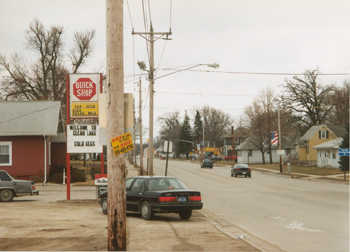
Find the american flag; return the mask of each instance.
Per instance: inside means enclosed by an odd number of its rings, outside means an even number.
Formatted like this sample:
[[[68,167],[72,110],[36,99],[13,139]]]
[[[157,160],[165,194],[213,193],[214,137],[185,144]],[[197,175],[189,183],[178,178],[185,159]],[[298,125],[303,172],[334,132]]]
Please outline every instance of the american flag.
[[[271,144],[273,145],[277,145],[278,143],[278,131],[274,131],[272,132],[271,133]]]

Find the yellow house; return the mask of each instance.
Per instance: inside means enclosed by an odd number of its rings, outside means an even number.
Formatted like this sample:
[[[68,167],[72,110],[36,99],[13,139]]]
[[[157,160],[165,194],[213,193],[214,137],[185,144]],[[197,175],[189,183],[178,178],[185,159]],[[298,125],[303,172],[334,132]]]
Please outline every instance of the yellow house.
[[[345,133],[345,127],[339,126],[314,125],[299,139],[297,151],[299,156],[299,161],[305,161],[309,163],[317,163],[317,150],[312,147],[335,139],[338,137],[342,137]]]

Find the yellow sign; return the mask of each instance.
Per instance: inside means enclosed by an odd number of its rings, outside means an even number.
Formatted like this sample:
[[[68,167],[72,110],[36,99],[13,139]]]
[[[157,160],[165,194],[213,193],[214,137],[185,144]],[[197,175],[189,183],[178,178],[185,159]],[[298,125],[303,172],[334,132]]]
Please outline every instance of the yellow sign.
[[[98,103],[90,103],[92,102],[86,103],[78,103],[72,102],[71,107],[71,117],[98,117],[99,114]]]
[[[116,137],[112,139],[111,140],[114,155],[116,156],[123,153],[127,152],[134,149],[134,147],[131,134],[132,133],[128,132],[120,136]]]

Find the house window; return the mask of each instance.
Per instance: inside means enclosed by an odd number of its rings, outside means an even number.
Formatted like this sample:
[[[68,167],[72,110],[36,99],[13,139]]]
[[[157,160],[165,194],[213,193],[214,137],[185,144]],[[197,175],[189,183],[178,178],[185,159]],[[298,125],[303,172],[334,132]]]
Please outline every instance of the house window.
[[[253,154],[252,150],[248,150],[248,156],[251,157],[253,156]]]
[[[0,166],[11,166],[12,164],[12,142],[0,142]]]
[[[319,131],[319,139],[328,139],[328,131],[326,130],[323,130]]]
[[[335,159],[336,159],[336,151],[333,150],[332,153],[332,158]]]
[[[307,145],[306,148],[306,154],[309,154],[309,145]]]

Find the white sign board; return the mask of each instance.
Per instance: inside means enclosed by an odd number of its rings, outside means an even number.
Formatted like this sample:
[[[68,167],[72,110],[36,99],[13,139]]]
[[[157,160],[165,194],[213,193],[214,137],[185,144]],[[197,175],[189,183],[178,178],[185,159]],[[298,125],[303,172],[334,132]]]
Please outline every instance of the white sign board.
[[[277,150],[277,155],[284,155],[285,153],[285,151],[283,150]]]
[[[70,74],[69,77],[70,116],[72,118],[98,118],[99,114],[99,110],[98,106],[100,91],[101,78],[101,74]]]
[[[99,142],[99,126],[95,125],[69,124],[67,127],[67,153],[102,153],[102,146]]]
[[[168,147],[168,141],[164,141],[164,152],[172,152],[173,148],[173,146],[172,148],[173,142],[171,141],[169,141],[169,150]]]

